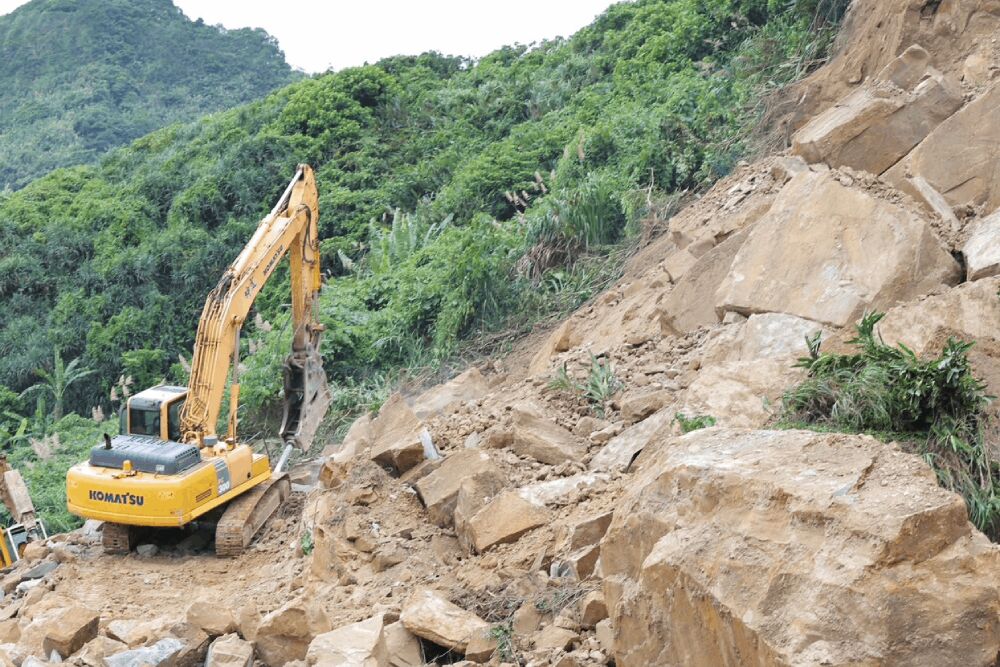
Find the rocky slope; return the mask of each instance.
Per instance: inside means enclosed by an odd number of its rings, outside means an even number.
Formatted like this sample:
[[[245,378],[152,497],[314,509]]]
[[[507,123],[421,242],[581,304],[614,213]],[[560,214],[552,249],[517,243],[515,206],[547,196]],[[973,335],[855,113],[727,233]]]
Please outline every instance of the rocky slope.
[[[941,489],[923,460],[870,437],[769,429],[779,395],[799,377],[791,362],[805,352],[804,336],[820,330],[835,348],[865,309],[886,309],[882,337],[928,353],[950,334],[978,341],[971,360],[994,394],[1000,390],[998,166],[997,53],[991,37],[1000,25],[994,2],[862,1],[854,5],[842,55],[806,83],[790,151],[742,167],[669,222],[668,230],[636,253],[624,278],[541,340],[527,340],[514,353],[421,393],[394,395],[376,415],[365,416],[315,465],[298,468],[295,500],[239,561],[220,561],[208,556],[199,532],[125,558],[101,556],[94,532],[80,531],[37,546],[2,582],[6,595],[0,615],[0,660],[28,666],[59,657],[75,664],[344,665],[499,664],[558,665],[995,665],[1000,655],[1000,550],[968,522],[962,498]],[[551,381],[582,381],[595,364],[610,364],[622,387],[598,406]],[[715,416],[718,425],[683,435],[675,414]]]

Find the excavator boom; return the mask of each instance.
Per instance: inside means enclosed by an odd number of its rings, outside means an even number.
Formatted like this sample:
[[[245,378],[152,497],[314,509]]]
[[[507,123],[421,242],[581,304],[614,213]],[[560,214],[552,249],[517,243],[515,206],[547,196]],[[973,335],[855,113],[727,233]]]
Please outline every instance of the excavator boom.
[[[232,372],[230,388],[230,413],[227,440],[235,441],[239,390],[238,375],[239,333],[255,298],[282,258],[287,254],[291,264],[292,350],[285,364],[285,416],[281,431],[282,441],[307,450],[331,400],[318,349],[322,326],[314,318],[313,307],[321,286],[318,231],[318,197],[313,170],[307,165],[300,165],[277,205],[260,223],[253,236],[206,299],[197,334],[187,398],[182,411],[180,431],[185,442],[203,444],[206,437],[215,435],[228,375]]]

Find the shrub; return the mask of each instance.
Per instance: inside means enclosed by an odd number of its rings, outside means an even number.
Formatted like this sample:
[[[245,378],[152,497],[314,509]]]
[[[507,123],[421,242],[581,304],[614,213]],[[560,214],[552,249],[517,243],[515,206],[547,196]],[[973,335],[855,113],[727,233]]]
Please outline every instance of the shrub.
[[[716,425],[717,421],[714,417],[707,415],[696,415],[688,417],[682,413],[676,413],[674,418],[680,427],[682,432],[686,434],[693,431],[711,427]]]
[[[821,341],[819,334],[807,338],[809,354],[795,364],[809,373],[806,379],[783,395],[783,418],[786,423],[798,423],[847,431],[873,433],[901,439],[914,445],[936,472],[941,485],[964,496],[972,523],[995,539],[1000,536],[1000,468],[984,442],[985,408],[992,399],[986,392],[984,383],[973,375],[967,355],[973,344],[949,338],[938,358],[922,360],[904,345],[888,346],[877,333],[876,326],[884,314],[866,314],[856,327],[857,335],[847,343],[858,350],[853,354],[829,354],[820,351]]]

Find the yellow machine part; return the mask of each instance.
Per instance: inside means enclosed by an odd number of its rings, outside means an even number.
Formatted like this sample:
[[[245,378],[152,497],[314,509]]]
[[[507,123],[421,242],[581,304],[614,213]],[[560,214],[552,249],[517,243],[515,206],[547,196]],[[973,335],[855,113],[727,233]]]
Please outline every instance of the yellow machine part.
[[[253,453],[249,446],[240,444],[223,453],[203,453],[200,463],[176,475],[157,474],[91,466],[87,461],[73,466],[67,474],[67,500],[69,512],[81,517],[128,525],[158,527],[180,527],[240,495],[272,477],[268,456]]]

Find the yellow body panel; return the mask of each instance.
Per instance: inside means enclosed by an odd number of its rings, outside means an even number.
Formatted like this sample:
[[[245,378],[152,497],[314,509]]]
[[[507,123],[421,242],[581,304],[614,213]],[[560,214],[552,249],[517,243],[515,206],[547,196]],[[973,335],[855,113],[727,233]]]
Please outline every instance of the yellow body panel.
[[[268,456],[254,454],[248,445],[238,445],[221,455],[203,455],[200,463],[176,475],[135,472],[127,473],[120,469],[97,467],[85,462],[72,466],[67,475],[67,499],[69,512],[81,517],[135,526],[176,527],[184,525],[272,477]]]

